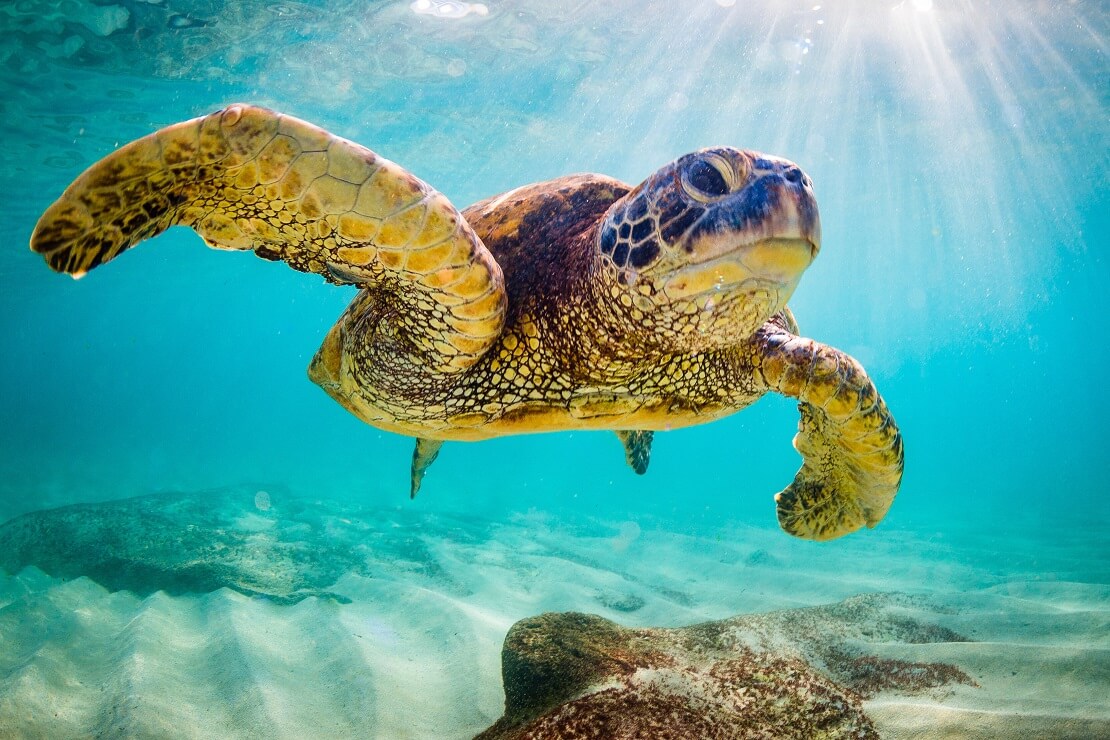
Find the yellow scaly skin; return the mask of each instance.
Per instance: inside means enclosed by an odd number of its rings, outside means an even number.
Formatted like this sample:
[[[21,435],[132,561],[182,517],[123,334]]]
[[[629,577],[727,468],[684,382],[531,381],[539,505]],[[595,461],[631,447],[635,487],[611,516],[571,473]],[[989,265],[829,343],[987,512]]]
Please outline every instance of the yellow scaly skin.
[[[902,440],[889,412],[859,364],[839,351],[800,337],[785,303],[820,246],[819,218],[808,178],[789,161],[725,147],[701,150],[668,164],[635,189],[603,175],[575,175],[519,188],[458,212],[444,197],[391,161],[302,121],[260,108],[237,105],[199,119],[177,124],[124,147],[87,169],[42,216],[30,243],[54,269],[79,276],[176,223],[192,226],[212,247],[245,250],[362,290],[326,338],[310,367],[309,376],[352,413],[374,426],[420,439],[413,461],[413,494],[443,440],[475,440],[510,434],[573,429],[609,429],[620,433],[631,465],[645,470],[652,431],[708,422],[746,407],[770,389],[799,399],[802,420],[795,444],[805,461],[793,484],[776,497],[783,529],[802,538],[827,539],[879,522],[896,493],[902,472]]]

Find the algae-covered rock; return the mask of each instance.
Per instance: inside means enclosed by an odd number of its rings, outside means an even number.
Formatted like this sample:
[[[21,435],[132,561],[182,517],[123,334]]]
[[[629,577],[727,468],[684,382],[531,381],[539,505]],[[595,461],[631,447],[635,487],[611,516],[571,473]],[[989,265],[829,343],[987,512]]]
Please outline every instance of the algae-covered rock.
[[[311,524],[288,522],[278,509],[251,504],[249,509],[234,497],[215,494],[157,495],[102,503],[74,505],[22,515],[0,526],[0,567],[13,573],[31,564],[52,575],[67,578],[86,576],[111,590],[128,590],[143,596],[161,590],[173,594],[210,592],[223,587],[289,604],[311,595],[336,596],[325,591],[342,574],[359,566],[349,551],[314,536]]]
[[[858,597],[834,605],[743,616],[676,629],[628,629],[593,614],[549,613],[516,622],[506,637],[501,657],[506,700],[504,717],[477,737],[481,740],[562,740],[568,738],[683,740],[687,738],[878,738],[861,700],[880,691],[914,693],[955,682],[975,684],[956,666],[880,659],[851,646],[864,639],[916,642],[961,641],[961,635],[899,614],[899,602],[910,597],[883,595]]]
[[[200,493],[167,493],[100,503],[80,504],[25,514],[0,525],[0,568],[13,574],[30,565],[58,578],[88,577],[112,591],[125,590],[144,596],[160,590],[171,594],[206,593],[224,587],[279,603],[294,603],[312,595],[347,601],[331,588],[346,573],[369,575],[385,572],[434,581],[439,589],[455,590],[426,543],[449,536],[457,540],[484,536],[485,525],[437,518],[296,497],[281,492],[234,488]]]
[[[482,740],[593,738],[619,740],[626,738],[878,738],[862,709],[860,698],[799,659],[751,649],[719,650],[681,630],[626,629],[600,617],[578,613],[548,614],[519,621],[509,632],[502,652],[506,705],[504,717],[478,737]]]

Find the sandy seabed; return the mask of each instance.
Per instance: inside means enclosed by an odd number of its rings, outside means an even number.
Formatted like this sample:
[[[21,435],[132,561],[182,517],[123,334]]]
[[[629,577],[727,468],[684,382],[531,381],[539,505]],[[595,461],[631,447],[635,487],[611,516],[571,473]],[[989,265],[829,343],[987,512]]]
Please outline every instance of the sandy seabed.
[[[859,594],[910,594],[897,606],[906,617],[959,634],[963,641],[905,642],[880,632],[854,640],[856,647],[879,658],[956,665],[978,685],[955,683],[915,692],[881,691],[863,704],[883,738],[1110,737],[1110,592],[1106,553],[1097,526],[1064,534],[885,529],[829,544],[798,543],[779,531],[732,524],[698,538],[652,521],[571,521],[539,511],[498,521],[467,516],[367,508],[243,489],[205,494],[169,494],[24,516],[0,525],[0,736],[18,738],[100,736],[215,738],[469,738],[495,722],[504,709],[499,655],[505,634],[515,620],[549,611],[585,611],[631,626],[677,626],[751,613],[832,603]]]

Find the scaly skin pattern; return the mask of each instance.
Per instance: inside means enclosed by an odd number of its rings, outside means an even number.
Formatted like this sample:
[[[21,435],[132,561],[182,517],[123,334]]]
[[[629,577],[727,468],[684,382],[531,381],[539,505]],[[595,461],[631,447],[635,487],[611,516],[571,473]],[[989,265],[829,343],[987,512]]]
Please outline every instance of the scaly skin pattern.
[[[236,104],[214,114],[171,126],[119,149],[84,172],[42,216],[31,238],[32,249],[43,254],[53,269],[79,276],[176,223],[193,227],[211,247],[252,251],[266,259],[281,260],[297,270],[320,274],[331,282],[375,285],[389,308],[388,330],[405,334],[406,361],[450,374],[471,366],[499,336],[503,323],[505,297],[500,268],[445,197],[394,164],[359,146],[302,121],[261,108]]]
[[[631,466],[645,470],[652,431],[708,422],[744,408],[770,389],[799,399],[803,423],[795,443],[805,460],[793,484],[776,498],[785,531],[811,539],[828,539],[878,522],[891,502],[902,474],[902,447],[896,424],[861,367],[845,354],[800,337],[785,303],[819,248],[820,224],[809,180],[793,163],[725,146],[696,152],[667,164],[635,188],[601,175],[575,175],[519,188],[458,211],[443,196],[389,160],[305,122],[264,109],[237,105],[205,117],[172,126],[117,150],[82,174],[42,216],[30,243],[54,269],[79,276],[176,223],[190,225],[213,247],[245,250],[362,290],[326,338],[309,369],[310,377],[353,414],[376,427],[420,438],[413,460],[413,493],[444,440],[475,440],[509,434],[574,429],[606,429],[619,431]]]
[[[755,382],[750,359],[732,347],[726,351],[654,352],[627,358],[627,347],[641,343],[634,305],[624,306],[610,294],[628,292],[595,249],[597,226],[608,207],[629,191],[627,186],[602,176],[580,175],[528,186],[464,210],[464,216],[503,267],[508,299],[505,331],[492,349],[466,372],[453,377],[405,365],[395,347],[404,337],[380,337],[376,293],[355,302],[327,338],[309,374],[355,414],[377,426],[410,435],[449,440],[479,440],[501,435],[568,429],[669,429],[710,421],[749,405],[764,392]],[[691,324],[700,320],[703,314],[692,314]]]
[[[901,483],[904,460],[902,436],[886,404],[860,364],[846,353],[794,334],[780,316],[762,327],[752,341],[758,364],[758,375],[767,388],[799,400],[800,424],[794,444],[805,462],[789,487],[775,496],[779,522],[784,530],[799,537],[818,540],[832,539],[863,526],[873,527],[885,516]]]

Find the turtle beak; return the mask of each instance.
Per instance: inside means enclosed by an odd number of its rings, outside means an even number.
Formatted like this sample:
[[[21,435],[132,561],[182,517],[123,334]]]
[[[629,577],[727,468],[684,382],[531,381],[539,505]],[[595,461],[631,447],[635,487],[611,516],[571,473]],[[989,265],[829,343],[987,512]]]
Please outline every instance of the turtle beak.
[[[810,265],[819,249],[810,239],[786,238],[777,237],[760,241],[740,250],[737,255],[737,260],[745,266],[751,275],[782,284],[795,282]]]
[[[776,253],[784,262],[783,267],[804,270],[820,250],[821,230],[818,206],[807,176],[793,164],[784,160],[769,161],[760,157],[757,162],[771,169],[755,172],[744,187],[710,207],[688,235],[688,251],[693,262],[706,262],[734,252],[747,264],[741,253],[752,249],[754,263],[770,266]]]
[[[671,299],[683,298],[732,285],[742,285],[754,281],[779,285],[788,296],[820,250],[820,222],[816,201],[806,176],[795,166],[783,159],[766,164],[770,169],[754,174],[745,187],[711,207],[693,228],[686,244],[690,265],[672,275],[664,288]]]

